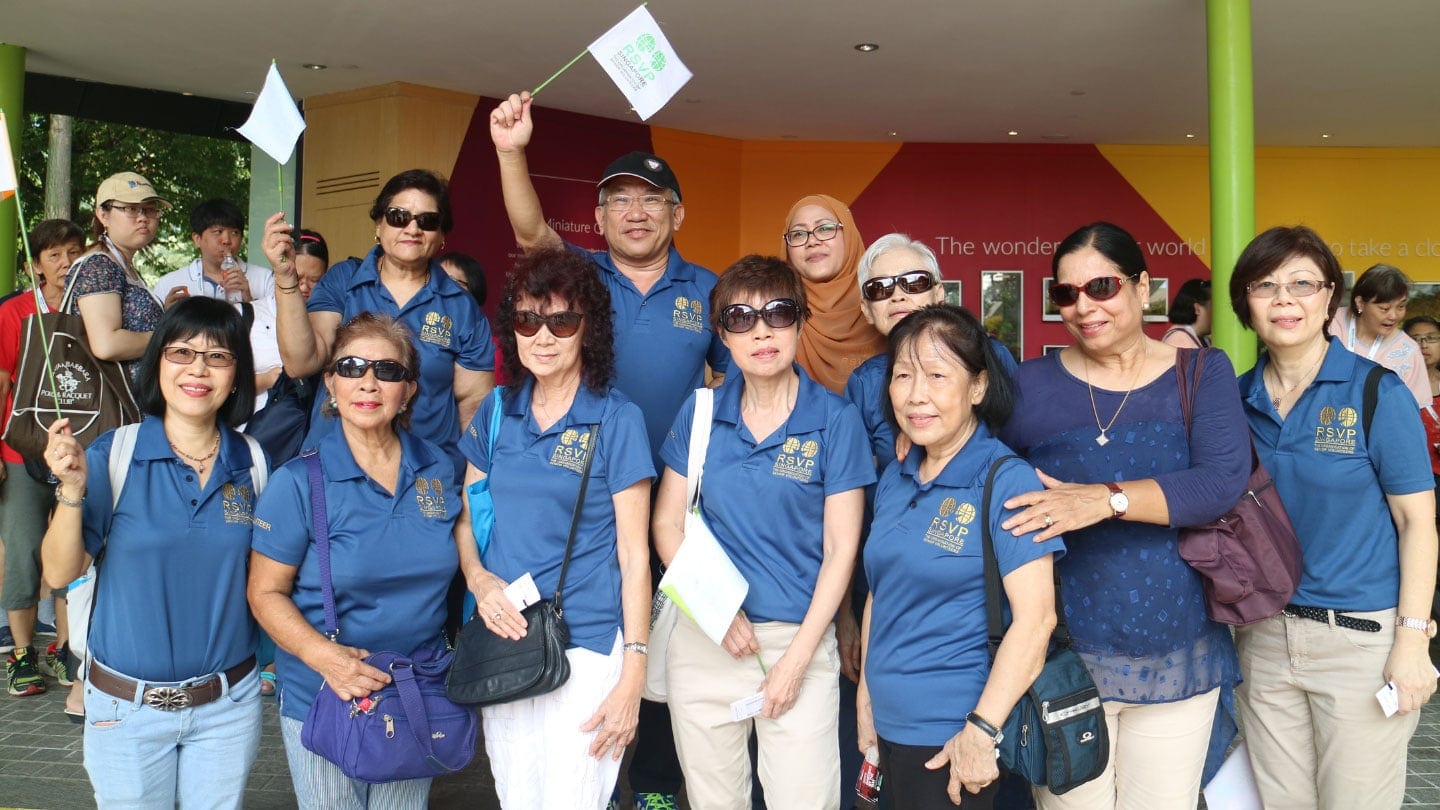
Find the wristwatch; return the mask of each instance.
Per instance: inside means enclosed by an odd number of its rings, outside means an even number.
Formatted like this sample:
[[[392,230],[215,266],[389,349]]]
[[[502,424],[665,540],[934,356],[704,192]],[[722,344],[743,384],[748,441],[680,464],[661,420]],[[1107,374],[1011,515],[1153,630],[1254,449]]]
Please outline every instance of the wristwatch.
[[[976,712],[972,711],[966,715],[966,722],[974,726],[991,739],[994,745],[998,748],[1004,738],[1003,732],[987,721],[979,716]]]
[[[1397,616],[1396,623],[1397,628],[1403,627],[1419,631],[1425,634],[1427,639],[1434,639],[1437,634],[1437,623],[1435,619],[1424,619],[1411,617]]]
[[[1123,517],[1127,512],[1129,505],[1128,497],[1121,487],[1116,483],[1111,481],[1107,481],[1103,483],[1110,490],[1109,503],[1113,513],[1112,517]]]
[[[648,655],[648,645],[643,642],[630,642],[623,645],[622,649],[626,651],[632,651],[642,655]]]

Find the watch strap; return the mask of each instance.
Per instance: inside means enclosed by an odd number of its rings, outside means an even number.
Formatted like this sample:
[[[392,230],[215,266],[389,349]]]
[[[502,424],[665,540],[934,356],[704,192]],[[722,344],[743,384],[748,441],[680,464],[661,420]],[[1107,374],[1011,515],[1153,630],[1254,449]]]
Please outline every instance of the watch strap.
[[[1423,633],[1429,638],[1434,638],[1435,634],[1433,620],[1411,617],[1401,616],[1397,616],[1396,621],[1396,627],[1402,627],[1418,631]]]
[[[1004,735],[1002,731],[981,717],[976,712],[972,711],[966,715],[966,722],[974,726],[988,736],[997,747],[1002,742]]]

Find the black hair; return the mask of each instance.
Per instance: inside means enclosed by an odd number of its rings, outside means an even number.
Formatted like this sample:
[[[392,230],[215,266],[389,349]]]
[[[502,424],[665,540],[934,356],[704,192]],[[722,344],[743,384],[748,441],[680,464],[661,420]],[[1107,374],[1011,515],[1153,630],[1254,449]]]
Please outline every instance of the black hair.
[[[45,250],[71,242],[76,242],[83,250],[86,239],[84,230],[77,224],[67,219],[47,219],[36,224],[29,233],[28,240],[30,249],[36,256]],[[23,247],[17,255],[16,267],[23,267],[26,258]]]
[[[582,380],[593,392],[603,393],[614,376],[613,318],[608,290],[600,279],[596,265],[588,256],[567,249],[545,249],[524,254],[517,262],[507,281],[497,314],[495,334],[500,349],[502,368],[506,378],[514,382],[506,387],[507,398],[516,393],[533,374],[520,361],[516,334],[514,329],[517,298],[524,297],[543,302],[554,296],[570,309],[584,315],[579,336]]]
[[[437,257],[434,261],[440,264],[451,263],[461,270],[466,280],[467,289],[475,299],[478,305],[483,308],[486,301],[488,290],[488,285],[483,267],[478,260],[467,254],[455,250]]]
[[[295,249],[296,255],[305,255],[317,257],[328,267],[329,263],[329,255],[328,246],[324,238],[319,232],[309,229],[301,229],[295,240]]]
[[[1212,298],[1211,289],[1211,281],[1207,279],[1190,279],[1181,285],[1171,304],[1169,314],[1169,321],[1174,324],[1183,325],[1192,325],[1198,320],[1197,304],[1209,304]]]
[[[389,179],[375,200],[369,213],[370,219],[378,224],[396,196],[405,191],[413,189],[427,194],[435,199],[438,211],[441,215],[441,232],[447,234],[454,228],[448,182],[436,173],[423,169],[412,169],[401,172]]]
[[[1061,258],[1090,246],[1109,261],[1117,266],[1122,274],[1131,279],[1137,279],[1147,268],[1142,250],[1132,235],[1119,226],[1108,222],[1098,221],[1078,229],[1065,238],[1056,248],[1052,262],[1052,278],[1058,278],[1058,269]]]
[[[212,198],[197,204],[190,212],[190,229],[193,234],[201,234],[213,227],[218,226],[230,228],[243,232],[245,228],[245,215],[238,205],[229,200],[221,198]]]
[[[1230,281],[1230,295],[1232,308],[1241,324],[1253,330],[1248,298],[1248,287],[1274,272],[1283,264],[1293,258],[1308,258],[1315,264],[1332,292],[1322,330],[1323,335],[1329,336],[1329,324],[1338,309],[1344,285],[1343,271],[1330,248],[1319,234],[1305,226],[1275,226],[1256,236],[1245,248],[1237,260]]]
[[[1440,320],[1430,315],[1418,315],[1409,318],[1404,321],[1402,325],[1402,330],[1408,335],[1412,327],[1418,324],[1422,323],[1430,325],[1440,331]]]
[[[976,414],[993,432],[997,432],[1007,423],[1015,408],[1016,396],[1015,384],[980,321],[968,309],[948,304],[931,304],[912,313],[895,325],[888,337],[888,359],[885,379],[887,388],[881,397],[885,418],[898,435],[901,431],[888,391],[889,380],[893,378],[897,358],[923,336],[930,336],[947,352],[957,358],[971,375],[988,374],[986,392],[975,409]]]
[[[255,372],[250,337],[245,330],[240,314],[230,303],[201,295],[183,299],[165,311],[151,338],[139,363],[136,381],[136,400],[141,411],[147,414],[163,417],[167,406],[159,384],[159,369],[164,348],[173,342],[199,337],[204,338],[235,356],[233,388],[219,410],[217,419],[235,429],[252,418],[255,397]]]
[[[1400,269],[1391,265],[1380,263],[1371,266],[1358,277],[1351,292],[1351,312],[1355,315],[1359,314],[1357,298],[1369,303],[1387,303],[1408,299],[1410,280]]]

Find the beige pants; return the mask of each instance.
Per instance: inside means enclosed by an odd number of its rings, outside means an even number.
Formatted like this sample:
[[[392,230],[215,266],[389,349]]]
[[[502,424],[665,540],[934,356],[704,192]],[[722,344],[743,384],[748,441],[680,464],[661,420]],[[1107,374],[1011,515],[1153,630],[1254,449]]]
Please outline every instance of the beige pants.
[[[1365,632],[1283,615],[1237,630],[1236,639],[1244,682],[1238,692],[1238,706],[1261,796],[1267,809],[1316,808],[1323,810],[1400,807],[1404,797],[1408,742],[1418,726],[1419,712],[1385,718],[1374,693],[1384,684],[1383,670],[1394,639],[1395,610],[1348,614],[1381,623],[1380,632]]]
[[[1216,689],[1181,701],[1150,704],[1130,704],[1113,701],[1104,703],[1111,755],[1106,770],[1094,780],[1058,796],[1041,787],[1033,791],[1040,810],[1193,810],[1197,805],[1203,771],[1220,690]]]
[[[751,768],[747,742],[753,725],[758,740],[758,772],[768,806],[780,810],[838,810],[840,805],[839,762],[837,745],[839,702],[838,680],[839,664],[833,628],[828,629],[806,670],[796,704],[778,719],[755,718],[733,723],[730,703],[758,692],[764,677],[754,655],[735,660],[683,614],[678,619],[667,652],[669,703],[677,751],[685,780],[690,806],[694,810],[748,810],[751,805]],[[799,625],[778,622],[753,625],[767,669],[786,651]]]

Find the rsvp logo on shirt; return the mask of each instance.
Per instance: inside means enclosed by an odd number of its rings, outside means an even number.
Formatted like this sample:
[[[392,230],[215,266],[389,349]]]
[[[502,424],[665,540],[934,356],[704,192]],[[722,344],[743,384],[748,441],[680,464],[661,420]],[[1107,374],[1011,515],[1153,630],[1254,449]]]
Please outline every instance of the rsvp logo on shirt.
[[[591,435],[588,429],[583,433],[570,427],[562,433],[550,459],[552,465],[583,474],[585,464],[591,441]]]
[[[454,323],[451,317],[435,311],[430,311],[425,314],[419,337],[422,341],[449,348],[452,342]]]
[[[253,521],[253,495],[249,486],[227,483],[222,486],[222,504],[225,522],[229,523],[250,525]]]
[[[707,327],[703,316],[703,302],[699,299],[691,299],[683,296],[677,296],[672,316],[672,323],[674,327],[700,333],[707,331]]]
[[[951,553],[959,553],[963,548],[969,532],[968,524],[972,523],[976,515],[975,505],[968,503],[959,503],[952,497],[947,497],[940,504],[937,516],[933,518],[924,535],[924,541]]]
[[[437,519],[445,519],[447,511],[442,482],[438,478],[426,479],[422,477],[416,479],[415,486],[417,503],[422,517]]]
[[[791,479],[803,483],[809,483],[813,478],[816,467],[815,457],[819,450],[819,443],[814,440],[801,441],[794,437],[787,437],[781,448],[772,469],[772,475]]]
[[[1357,448],[1358,431],[1356,427],[1357,413],[1353,407],[1342,407],[1338,412],[1334,407],[1326,406],[1319,411],[1318,419],[1319,423],[1315,429],[1314,451],[1353,455]]]

